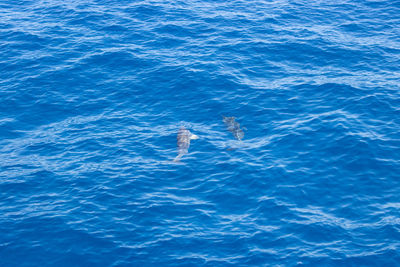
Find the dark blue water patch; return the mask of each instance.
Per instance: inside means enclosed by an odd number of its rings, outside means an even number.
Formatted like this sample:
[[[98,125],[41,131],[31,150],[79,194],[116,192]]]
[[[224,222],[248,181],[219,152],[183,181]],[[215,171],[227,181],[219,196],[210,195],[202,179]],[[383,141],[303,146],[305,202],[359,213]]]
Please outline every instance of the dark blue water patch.
[[[165,15],[164,9],[163,9],[161,5],[155,5],[143,4],[135,6],[131,7],[127,7],[124,12],[140,20],[141,21],[158,21],[159,17]]]
[[[113,34],[118,35],[120,34],[128,31],[128,29],[119,25],[115,24],[117,25],[112,25],[103,27],[101,30],[108,33],[109,34]]]

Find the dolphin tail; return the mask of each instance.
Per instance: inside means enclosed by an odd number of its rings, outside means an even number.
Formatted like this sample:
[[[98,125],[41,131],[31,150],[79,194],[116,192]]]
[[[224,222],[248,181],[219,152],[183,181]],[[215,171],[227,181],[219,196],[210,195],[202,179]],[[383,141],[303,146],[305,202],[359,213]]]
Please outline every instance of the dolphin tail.
[[[181,157],[182,159],[183,154],[179,154],[173,161],[174,162],[180,162]]]

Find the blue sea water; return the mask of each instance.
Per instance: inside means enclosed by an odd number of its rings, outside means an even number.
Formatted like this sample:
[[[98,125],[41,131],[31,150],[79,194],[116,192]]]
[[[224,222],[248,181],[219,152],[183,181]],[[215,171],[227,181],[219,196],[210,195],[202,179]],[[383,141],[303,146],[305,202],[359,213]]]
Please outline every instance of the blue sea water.
[[[54,0],[0,1],[0,266],[358,266],[400,266],[400,1],[235,0],[231,1],[206,0],[170,1],[151,0],[137,1]],[[192,141],[189,150],[179,163],[171,162],[177,155],[176,134],[182,125],[201,138]],[[244,130],[243,141],[236,140],[223,123],[222,116],[234,116]]]

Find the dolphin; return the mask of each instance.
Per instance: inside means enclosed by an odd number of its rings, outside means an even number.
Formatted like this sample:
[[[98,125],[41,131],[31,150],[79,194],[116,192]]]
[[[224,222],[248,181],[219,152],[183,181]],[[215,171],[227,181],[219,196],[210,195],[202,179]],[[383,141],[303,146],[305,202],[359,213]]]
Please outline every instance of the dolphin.
[[[233,117],[229,117],[221,116],[223,117],[223,121],[225,124],[227,128],[227,130],[231,132],[237,140],[241,141],[242,140],[244,136],[244,132],[243,131],[240,127],[240,124],[234,120],[237,118]]]
[[[177,162],[179,162],[183,155],[187,154],[190,144],[190,140],[192,139],[196,139],[200,138],[198,136],[193,134],[188,130],[184,127],[181,127],[178,132],[177,139],[178,152],[178,156],[172,161]]]

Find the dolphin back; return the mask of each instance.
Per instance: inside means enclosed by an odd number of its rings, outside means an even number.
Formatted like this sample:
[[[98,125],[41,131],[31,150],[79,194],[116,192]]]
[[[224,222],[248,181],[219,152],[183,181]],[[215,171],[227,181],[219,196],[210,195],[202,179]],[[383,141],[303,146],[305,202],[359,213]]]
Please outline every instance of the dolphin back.
[[[232,133],[236,139],[240,141],[244,137],[244,133],[242,129],[240,128],[240,124],[236,121],[234,120],[237,118],[233,117],[227,117],[223,116],[223,122],[224,122],[226,126],[228,131]]]
[[[178,132],[177,139],[178,152],[178,156],[172,161],[177,162],[179,162],[183,155],[187,154],[190,146],[190,140],[193,139],[198,139],[198,136],[197,136],[193,134],[188,130],[184,127],[181,127]]]

